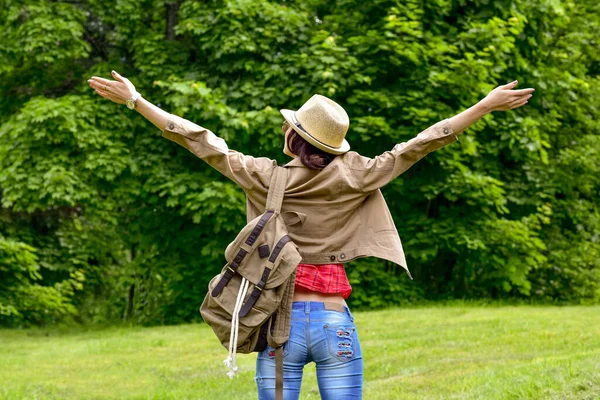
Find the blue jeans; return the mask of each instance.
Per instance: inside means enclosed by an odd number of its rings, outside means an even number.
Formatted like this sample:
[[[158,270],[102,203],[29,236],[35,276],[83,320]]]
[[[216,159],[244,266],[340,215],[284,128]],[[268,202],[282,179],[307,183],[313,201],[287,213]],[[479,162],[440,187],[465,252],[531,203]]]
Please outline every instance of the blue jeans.
[[[316,362],[316,372],[320,395],[323,400],[348,399],[361,399],[363,386],[363,362],[361,348],[354,319],[348,307],[342,306],[344,311],[337,310],[326,302],[294,301],[292,307],[290,338],[283,347],[284,389],[284,400],[299,399],[304,365],[310,362]],[[255,380],[257,384],[259,399],[275,399],[275,355],[272,347],[268,347],[257,355]]]

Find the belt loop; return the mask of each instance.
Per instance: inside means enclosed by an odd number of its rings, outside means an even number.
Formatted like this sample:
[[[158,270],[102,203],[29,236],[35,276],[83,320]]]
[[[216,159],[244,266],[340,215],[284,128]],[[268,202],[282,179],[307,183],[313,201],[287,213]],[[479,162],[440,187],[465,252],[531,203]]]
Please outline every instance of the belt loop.
[[[306,301],[304,302],[305,306],[305,312],[306,314],[310,313],[310,301]]]
[[[349,307],[345,306],[344,307],[345,311],[348,316],[353,323],[354,321],[354,319],[350,311]]]

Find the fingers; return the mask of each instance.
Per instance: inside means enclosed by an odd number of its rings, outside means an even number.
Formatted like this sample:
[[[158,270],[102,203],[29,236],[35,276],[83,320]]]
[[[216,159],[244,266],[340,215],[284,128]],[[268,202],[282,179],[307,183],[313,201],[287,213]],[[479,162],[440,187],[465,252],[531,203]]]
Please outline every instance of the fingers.
[[[109,80],[104,78],[93,76],[88,80],[88,82],[93,81],[103,84],[107,85],[116,83],[115,81]]]
[[[511,89],[516,86],[516,85],[518,82],[516,79],[515,81],[508,83],[509,84],[499,86],[499,88],[504,89]]]
[[[509,108],[510,109],[512,109],[520,107],[528,103],[529,97],[525,99],[522,99],[513,103],[512,104]]]
[[[113,76],[117,81],[125,83],[125,78],[124,78],[119,74],[116,71],[112,70],[111,72]]]
[[[113,90],[112,89],[110,86],[104,84],[94,83],[89,85],[94,89],[99,90],[104,92],[109,93]]]
[[[527,95],[532,93],[536,90],[532,88],[527,88],[525,89],[517,90],[513,90],[510,92],[514,95]]]
[[[98,93],[100,96],[110,99],[110,94],[107,92],[101,90],[95,89],[96,93]]]
[[[92,78],[88,80],[89,85],[94,89],[96,89],[100,90],[104,92],[111,92],[114,88],[114,84],[115,86],[116,82],[107,80],[102,78],[94,77],[92,77]]]

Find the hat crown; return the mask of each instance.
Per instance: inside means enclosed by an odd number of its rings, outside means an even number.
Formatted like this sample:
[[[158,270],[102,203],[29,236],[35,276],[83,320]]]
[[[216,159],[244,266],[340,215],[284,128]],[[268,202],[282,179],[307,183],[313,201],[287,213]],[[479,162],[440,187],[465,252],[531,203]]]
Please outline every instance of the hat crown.
[[[304,104],[296,111],[295,116],[297,120],[301,125],[303,129],[315,139],[328,146],[336,148],[341,147],[349,127],[349,118],[345,110],[338,104],[332,100],[322,95],[315,94]]]

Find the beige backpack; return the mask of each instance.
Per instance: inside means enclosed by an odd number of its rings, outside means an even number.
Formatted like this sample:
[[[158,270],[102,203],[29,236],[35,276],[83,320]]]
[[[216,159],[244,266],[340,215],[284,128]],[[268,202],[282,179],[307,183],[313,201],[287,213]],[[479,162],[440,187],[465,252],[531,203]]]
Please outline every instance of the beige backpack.
[[[269,345],[275,349],[276,371],[276,398],[282,400],[283,388],[283,346],[289,339],[291,314],[296,268],[302,259],[295,244],[291,241],[283,218],[280,213],[288,173],[287,169],[277,166],[272,175],[264,213],[248,223],[228,246],[225,252],[226,264],[219,275],[215,276],[208,285],[208,292],[200,308],[200,312],[203,318],[212,328],[224,347],[229,350],[229,356],[224,362],[229,369],[228,374],[232,379],[238,369],[236,362],[236,352],[242,353],[261,352]]]

